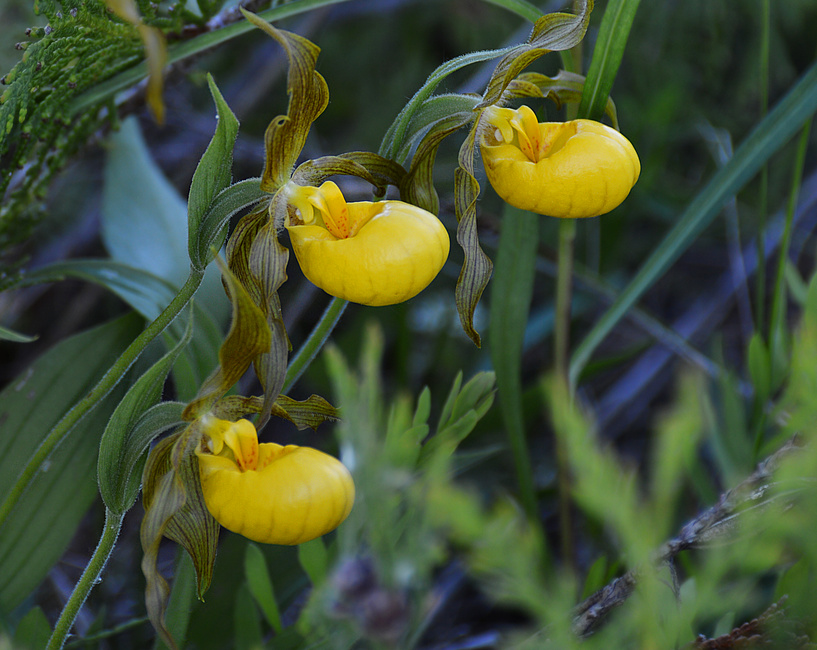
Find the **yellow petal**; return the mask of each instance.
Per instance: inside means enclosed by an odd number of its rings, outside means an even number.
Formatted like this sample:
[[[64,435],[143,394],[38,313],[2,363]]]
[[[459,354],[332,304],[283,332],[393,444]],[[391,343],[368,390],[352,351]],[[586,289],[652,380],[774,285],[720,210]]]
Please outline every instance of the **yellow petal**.
[[[349,237],[339,238],[320,225],[287,225],[295,255],[306,278],[331,295],[357,303],[376,306],[395,304],[407,300],[422,291],[438,274],[447,258],[450,244],[447,232],[437,217],[421,208],[399,201],[348,203]]]
[[[640,162],[632,144],[616,130],[591,120],[575,120],[564,123],[539,123],[539,134],[529,134],[533,127],[530,121],[531,111],[490,108],[485,111],[486,126],[480,139],[480,147],[487,177],[499,196],[513,206],[545,215],[567,218],[593,217],[607,213],[616,207],[626,198],[640,175]],[[538,140],[538,150],[531,156],[531,148]]]
[[[350,473],[342,463],[333,457],[312,448],[265,443],[258,446],[259,456],[256,470],[242,471],[234,461],[227,457],[197,452],[203,493],[208,510],[222,526],[257,542],[288,545],[300,544],[325,534],[336,528],[350,513],[354,500],[354,484]]]

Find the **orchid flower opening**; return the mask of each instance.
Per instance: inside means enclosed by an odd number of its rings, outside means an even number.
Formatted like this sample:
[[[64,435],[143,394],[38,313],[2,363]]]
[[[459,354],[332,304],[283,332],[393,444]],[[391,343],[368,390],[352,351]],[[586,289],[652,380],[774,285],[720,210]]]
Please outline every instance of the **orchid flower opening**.
[[[203,494],[207,508],[221,525],[254,541],[271,544],[294,545],[308,541],[332,531],[345,520],[353,506],[355,490],[350,472],[339,460],[313,448],[269,443],[259,443],[255,427],[246,419],[230,422],[208,416],[204,424],[204,440],[196,451]]]
[[[285,223],[297,259],[304,274],[311,282],[331,295],[356,303],[374,306],[392,305],[410,299],[427,287],[440,271],[448,256],[450,244],[446,229],[435,215],[414,205],[394,200],[347,203],[341,191],[335,183],[328,181],[318,187],[303,187],[291,182],[287,190],[290,209]]]
[[[624,201],[639,177],[640,163],[633,145],[619,132],[596,121],[580,119],[562,123],[539,123],[531,108],[523,105],[518,109],[491,107],[485,109],[480,140],[480,149],[488,180],[502,199],[513,206],[545,215],[563,218],[578,218],[599,216],[612,210]]]

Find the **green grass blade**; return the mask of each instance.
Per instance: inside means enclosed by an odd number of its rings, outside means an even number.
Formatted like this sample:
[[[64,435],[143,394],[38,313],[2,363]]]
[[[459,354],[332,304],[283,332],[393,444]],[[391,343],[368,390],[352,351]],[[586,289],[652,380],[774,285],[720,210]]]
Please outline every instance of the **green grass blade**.
[[[586,80],[579,109],[579,117],[597,120],[602,116],[617,72],[621,62],[633,20],[640,0],[610,0],[603,17]]]
[[[501,7],[518,15],[532,22],[536,22],[536,20],[542,16],[542,11],[526,0],[482,0],[488,4],[492,4]]]
[[[32,478],[0,528],[0,612],[9,612],[17,607],[35,590],[62,555],[97,494],[94,470],[101,433],[125,388],[121,387],[82,422]],[[89,390],[141,328],[142,320],[131,315],[68,338],[41,355],[31,366],[0,393],[0,410],[3,420],[0,424],[0,498],[5,499],[15,488],[18,475],[65,410]]]
[[[0,326],[0,339],[17,343],[26,343],[36,341],[39,336],[33,335],[33,336],[20,333],[5,327]]]
[[[772,300],[772,311],[770,323],[770,340],[774,341],[775,337],[782,338],[785,334],[786,320],[785,316],[786,306],[785,274],[786,264],[789,259],[789,253],[794,215],[798,199],[809,141],[810,127],[810,120],[806,121],[801,131],[796,154],[785,218],[784,232],[782,237]],[[770,344],[770,352],[775,353],[775,346]],[[772,359],[772,368],[776,364]]]
[[[496,373],[496,379],[502,413],[514,459],[521,500],[527,514],[535,521],[536,501],[525,435],[522,411],[521,362],[523,341],[532,295],[538,237],[539,215],[510,208],[505,212],[491,291],[489,338],[492,362]]]
[[[764,165],[761,171],[757,213],[758,231],[756,238],[757,254],[758,261],[755,280],[755,316],[758,329],[762,335],[767,331],[766,322],[766,268],[765,251],[768,193],[768,166]],[[771,17],[770,10],[770,0],[761,0],[761,33],[759,70],[760,117],[764,118],[768,112],[769,86],[770,28]]]
[[[245,575],[249,590],[255,601],[262,611],[267,621],[276,634],[280,634],[282,627],[281,618],[268,568],[265,557],[259,547],[252,543],[247,543],[244,560]]]
[[[725,202],[736,193],[755,175],[766,160],[789,140],[802,125],[817,109],[817,63],[812,65],[791,90],[755,128],[737,150],[731,160],[716,173],[706,187],[698,194],[678,221],[610,308],[596,324],[574,352],[569,373],[571,385],[576,385],[579,375],[595,349],[642,295],[658,280],[722,209]]]

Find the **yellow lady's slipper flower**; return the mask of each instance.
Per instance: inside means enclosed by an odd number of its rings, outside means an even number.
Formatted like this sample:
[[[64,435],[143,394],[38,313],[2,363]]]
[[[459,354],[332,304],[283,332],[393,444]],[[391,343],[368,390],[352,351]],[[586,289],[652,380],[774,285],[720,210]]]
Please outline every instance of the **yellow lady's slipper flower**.
[[[532,110],[524,105],[517,110],[490,106],[484,111],[480,147],[487,177],[499,196],[513,206],[545,215],[566,218],[594,217],[607,213],[616,207],[625,199],[640,175],[640,163],[633,145],[616,130],[591,120],[580,119],[562,123],[539,123]]]
[[[296,256],[303,272],[311,282],[331,295],[353,302],[374,306],[390,305],[408,300],[427,287],[441,269],[449,253],[449,237],[443,225],[434,214],[403,201],[360,202],[348,203],[335,183],[327,180],[320,188],[299,186],[293,183],[287,189],[289,203],[293,207],[285,223]]]
[[[287,545],[300,544],[325,534],[336,528],[350,513],[354,501],[355,489],[350,472],[338,459],[312,448],[268,443],[259,444],[256,431],[252,423],[246,420],[230,422],[210,417],[205,423],[205,437],[197,452],[203,495],[208,510],[222,526],[257,542]]]

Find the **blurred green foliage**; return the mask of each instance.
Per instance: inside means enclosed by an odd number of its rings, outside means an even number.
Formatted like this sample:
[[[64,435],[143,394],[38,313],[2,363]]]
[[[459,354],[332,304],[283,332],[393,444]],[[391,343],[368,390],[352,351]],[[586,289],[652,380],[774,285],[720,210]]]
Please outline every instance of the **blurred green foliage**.
[[[814,242],[814,132],[807,134],[800,220],[785,269],[788,345],[775,347],[764,338],[769,326],[733,309],[718,313],[703,299],[732,305],[733,293],[718,294],[719,281],[754,237],[771,240],[790,189],[794,144],[785,145],[769,161],[767,180],[750,182],[734,203],[650,289],[588,365],[574,399],[549,377],[557,222],[541,218],[531,249],[524,283],[498,273],[497,297],[477,312],[478,329],[502,323],[501,305],[521,297],[530,302],[530,313],[515,312],[509,343],[494,329],[485,350],[476,350],[460,331],[452,296],[460,251],[430,289],[409,304],[375,310],[349,307],[325,354],[309,368],[293,393],[330,395],[343,412],[343,421],[304,435],[275,422],[264,433],[272,440],[329,447],[354,471],[359,496],[351,517],[336,533],[296,549],[258,546],[225,532],[206,603],[193,602],[194,570],[162,547],[159,569],[176,577],[166,623],[175,636],[194,648],[445,648],[473,642],[483,647],[568,648],[697,648],[697,634],[740,648],[739,626],[745,623],[773,647],[797,649],[817,640],[814,587],[817,558],[814,478],[817,474],[817,289]],[[811,0],[771,3],[768,90],[763,90],[759,68],[763,24],[762,1],[690,0],[640,4],[613,89],[621,128],[639,151],[643,173],[627,202],[608,217],[579,224],[572,335],[577,344],[706,184],[762,117],[762,96],[773,106],[814,62],[817,8]],[[225,43],[167,79],[168,126],[158,130],[133,102],[120,110],[140,113],[109,138],[105,163],[92,143],[77,159],[89,136],[112,126],[98,115],[72,134],[71,166],[51,183],[42,223],[28,240],[4,251],[15,265],[30,255],[40,262],[62,261],[64,241],[73,256],[108,256],[107,261],[70,260],[32,274],[29,283],[70,277],[101,284],[150,321],[175,293],[187,266],[181,201],[212,130],[213,111],[202,73],[211,70],[242,125],[235,153],[234,180],[257,176],[263,161],[263,128],[286,107],[282,55],[258,32]],[[529,27],[499,2],[409,0],[390,2],[343,2],[287,18],[282,24],[322,47],[318,68],[331,89],[331,103],[312,130],[304,155],[376,149],[391,121],[434,69],[454,56],[522,41]],[[126,309],[60,284],[42,296],[0,301],[1,324],[42,340],[1,344],[5,389],[0,396],[0,444],[5,464],[21,465],[48,427],[27,432],[28,417],[57,419],[69,406],[62,394],[85,392],[91,375],[142,326],[137,315],[73,336]],[[4,536],[1,576],[23,580],[26,588],[3,591],[0,613],[0,647],[41,647],[78,574],[70,564],[87,560],[101,524],[99,503],[81,523],[93,492],[81,479],[92,465],[87,446],[101,434],[113,405],[103,404],[59,450],[54,463],[81,446],[82,454],[58,477],[43,470],[30,494],[32,516],[46,529],[54,502],[40,495],[46,479],[73,482],[72,502],[30,566],[18,559],[34,547]],[[70,647],[136,648],[154,643],[141,600],[137,512],[131,512],[104,579],[89,599]],[[228,305],[216,280],[198,293],[193,340],[165,395],[187,400],[215,365]],[[665,331],[641,327],[648,316],[670,329],[697,314],[719,322],[687,343],[708,362],[693,369],[653,367],[642,381],[627,372],[672,342]],[[288,334],[297,349],[326,304],[292,265],[281,293]],[[21,0],[0,6],[0,67],[4,73],[18,63],[25,27],[45,23]],[[559,555],[555,440],[563,441],[569,460],[575,563]],[[496,365],[501,402],[512,404],[530,467],[535,504],[523,507],[503,416],[494,402]],[[485,188],[479,203],[481,244],[495,260],[509,213]],[[461,137],[444,142],[434,173],[444,223],[454,231],[452,171]],[[20,398],[31,375],[67,375],[35,415]],[[482,91],[493,65],[468,67],[446,79],[439,92]],[[614,584],[619,588],[598,620],[583,619],[591,595]],[[581,67],[587,71],[606,2],[598,2],[584,46]],[[103,346],[79,361],[64,351],[88,338]],[[734,501],[707,527],[690,526],[731,494]],[[102,239],[81,239],[102,200]],[[532,69],[552,76],[562,64],[555,53],[535,63]],[[164,236],[154,238],[137,220],[148,209]],[[787,449],[765,474],[754,474],[756,462]],[[544,103],[536,107],[549,119],[564,120],[566,110]],[[609,395],[632,395],[613,414],[609,416]],[[178,326],[166,332],[168,348],[182,337]],[[365,198],[371,188],[351,183],[351,192]],[[739,287],[753,304],[758,299],[749,286]],[[25,433],[25,453],[11,448]],[[733,215],[740,239],[729,240]],[[128,160],[139,160],[139,173],[128,171]],[[771,227],[759,228],[768,210]]]

